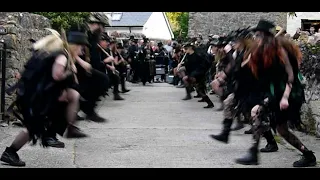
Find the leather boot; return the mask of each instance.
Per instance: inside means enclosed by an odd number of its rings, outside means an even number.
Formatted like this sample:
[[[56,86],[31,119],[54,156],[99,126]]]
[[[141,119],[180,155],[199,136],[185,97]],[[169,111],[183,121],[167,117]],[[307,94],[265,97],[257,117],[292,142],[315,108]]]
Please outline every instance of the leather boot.
[[[100,116],[96,113],[95,112],[89,115],[87,115],[86,119],[96,122],[101,123],[101,122],[105,122],[108,120]]]
[[[69,125],[67,129],[67,132],[66,137],[69,138],[83,138],[88,136],[84,133],[82,132],[81,131],[78,127],[77,127],[73,125]]]
[[[195,98],[201,98],[201,95],[197,94],[197,95],[193,97]]]
[[[191,94],[191,92],[190,87],[186,87],[185,90],[186,88],[186,94],[187,94],[185,98],[181,99],[184,100],[188,100],[192,99]]]
[[[19,167],[27,165],[22,161],[19,157],[16,151],[13,150],[9,147],[7,147],[1,156],[0,161],[4,162],[12,166],[16,166]]]
[[[244,157],[236,159],[236,163],[238,164],[247,165],[257,165],[259,164],[258,159],[258,149],[255,147],[251,147],[253,148],[250,148],[248,152]]]
[[[242,120],[238,120],[235,127],[231,129],[233,130],[231,131],[237,131],[244,128],[244,124],[240,121]]]
[[[314,152],[308,150],[304,152],[302,158],[299,160],[293,163],[293,167],[309,167],[316,166],[317,162],[316,161],[316,157],[314,156]]]
[[[210,137],[221,142],[228,143],[230,131],[230,129],[232,125],[233,120],[231,119],[224,119],[223,123],[223,127],[222,132],[218,135],[210,135]]]
[[[244,132],[244,134],[253,134],[253,127],[250,128],[250,129]]]
[[[115,93],[114,96],[114,100],[124,100],[124,98],[123,98],[117,93]]]
[[[268,143],[264,148],[260,149],[260,152],[265,153],[274,152],[278,151],[278,148],[277,143]]]
[[[202,98],[203,99],[198,100],[198,102],[204,102],[206,101]]]
[[[260,152],[268,153],[269,152],[274,152],[278,151],[278,147],[273,135],[271,131],[271,130],[264,132],[263,136],[265,137],[267,141],[267,146],[266,144],[265,148],[260,149]]]
[[[213,102],[212,102],[208,96],[204,96],[206,97],[203,97],[203,99],[208,105],[203,108],[213,108],[214,106]]]

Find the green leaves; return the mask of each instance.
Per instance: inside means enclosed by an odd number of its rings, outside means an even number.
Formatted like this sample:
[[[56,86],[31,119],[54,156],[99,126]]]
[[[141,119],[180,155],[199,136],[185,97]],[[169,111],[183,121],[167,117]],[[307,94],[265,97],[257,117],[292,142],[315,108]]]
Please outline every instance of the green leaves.
[[[175,37],[186,38],[188,34],[188,26],[189,16],[189,12],[166,12],[166,14],[167,16],[173,31]]]
[[[66,30],[73,26],[75,26],[79,24],[82,24],[90,14],[90,12],[30,12],[32,13],[41,15],[47,17],[51,22],[52,28],[59,31],[62,28],[66,29]]]

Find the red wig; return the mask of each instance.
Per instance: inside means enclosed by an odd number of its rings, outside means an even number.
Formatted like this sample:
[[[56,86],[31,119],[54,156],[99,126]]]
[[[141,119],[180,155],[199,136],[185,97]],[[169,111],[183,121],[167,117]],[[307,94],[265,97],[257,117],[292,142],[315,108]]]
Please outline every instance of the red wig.
[[[262,61],[262,67],[265,69],[269,68],[272,64],[276,56],[277,57],[278,57],[283,64],[284,62],[284,58],[281,52],[281,47],[279,42],[274,36],[265,34],[261,43],[255,42],[253,44],[248,51],[243,59],[247,59],[251,53],[251,58],[248,64],[252,72],[255,76],[256,77],[258,77],[258,68]]]

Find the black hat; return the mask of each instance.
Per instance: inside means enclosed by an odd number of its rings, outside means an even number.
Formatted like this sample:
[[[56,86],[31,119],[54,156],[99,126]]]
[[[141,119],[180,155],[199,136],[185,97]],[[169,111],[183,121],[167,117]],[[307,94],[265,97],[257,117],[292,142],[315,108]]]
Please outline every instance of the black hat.
[[[88,41],[88,36],[84,33],[80,32],[76,32],[72,31],[74,32],[69,32],[68,35],[67,39],[68,43],[70,43],[82,45],[90,46],[89,42]]]
[[[250,29],[250,27],[243,29],[239,29],[237,30],[234,38],[235,40],[244,39],[250,38],[252,37],[251,34],[252,36]]]
[[[271,21],[263,20],[263,19],[259,21],[257,26],[251,30],[254,32],[259,31],[260,31],[272,34],[274,33],[272,32],[275,27],[274,23],[270,22]]]
[[[157,47],[162,47],[163,45],[162,41],[161,43],[160,41],[157,45],[159,46]]]
[[[195,47],[195,46],[194,42],[188,42],[184,44],[183,47],[183,48],[194,47]]]
[[[117,40],[114,38],[110,38],[110,39],[109,43],[112,44],[117,43]]]
[[[90,17],[89,15],[88,22],[91,23],[96,23],[101,24],[105,26],[110,26],[109,19],[104,13],[98,12],[91,12]]]
[[[105,32],[101,34],[100,39],[101,40],[103,41],[104,40],[108,42],[110,42],[110,38],[107,33],[105,33]]]
[[[123,45],[121,44],[123,43],[117,43],[117,49],[124,49]]]
[[[143,39],[144,43],[150,42],[149,41],[149,39],[145,37]]]
[[[226,37],[218,37],[220,38],[214,40],[209,44],[212,46],[217,46],[215,47],[221,48],[228,44],[229,41],[228,40]]]

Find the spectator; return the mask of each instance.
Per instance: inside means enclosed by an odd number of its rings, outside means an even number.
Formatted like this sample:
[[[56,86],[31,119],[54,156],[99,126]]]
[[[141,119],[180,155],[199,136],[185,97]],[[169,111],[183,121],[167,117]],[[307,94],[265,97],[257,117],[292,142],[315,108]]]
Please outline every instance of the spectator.
[[[301,32],[301,28],[297,28],[296,32],[293,37],[293,40],[298,40],[300,36]]]
[[[310,30],[310,36],[315,34],[315,28],[312,26],[311,25],[309,32]]]

